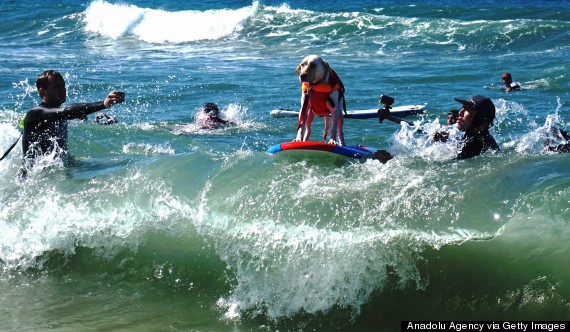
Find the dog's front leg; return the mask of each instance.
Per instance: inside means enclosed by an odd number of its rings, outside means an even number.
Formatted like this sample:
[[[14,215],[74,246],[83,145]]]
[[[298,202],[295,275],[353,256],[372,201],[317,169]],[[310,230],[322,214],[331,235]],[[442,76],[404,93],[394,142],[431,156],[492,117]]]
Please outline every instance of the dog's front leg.
[[[338,139],[341,146],[345,146],[346,145],[345,143],[343,129],[344,116],[343,115],[342,110],[339,110],[339,116],[337,124],[338,128]]]
[[[342,107],[343,103],[342,97],[337,106],[335,110],[338,115],[337,123],[338,133],[338,140],[340,144],[340,145],[344,146],[346,145],[345,143],[343,130],[344,116]]]
[[[332,124],[330,125],[331,129],[330,138],[329,143],[334,144],[339,144],[343,146],[345,145],[343,130],[342,130],[344,118],[340,101],[337,104],[331,107],[331,120]],[[338,91],[335,90],[331,95],[332,100],[338,100]]]
[[[314,114],[312,110],[310,108],[307,113],[305,124],[305,133],[303,139],[303,141],[310,141],[311,129],[312,122],[314,118]]]
[[[295,137],[294,142],[299,142],[303,141],[303,137],[304,138],[307,125],[307,120],[308,116],[307,115],[309,112],[309,94],[303,93],[302,93],[301,98],[301,107],[299,113],[298,125],[296,135],[296,139]]]
[[[326,116],[324,118],[324,123],[323,140],[326,142],[328,134],[329,126],[329,118],[330,117]]]
[[[305,133],[305,131],[306,119],[299,119],[299,123],[300,122],[297,130],[296,137],[294,140],[294,142],[301,142]]]

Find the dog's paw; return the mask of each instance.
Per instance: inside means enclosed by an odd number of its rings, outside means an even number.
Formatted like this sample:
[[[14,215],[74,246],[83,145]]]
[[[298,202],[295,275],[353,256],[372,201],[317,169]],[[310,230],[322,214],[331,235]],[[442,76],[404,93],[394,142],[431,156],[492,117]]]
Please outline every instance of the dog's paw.
[[[330,139],[328,142],[328,144],[337,145],[342,145],[340,144],[336,141],[334,139]]]

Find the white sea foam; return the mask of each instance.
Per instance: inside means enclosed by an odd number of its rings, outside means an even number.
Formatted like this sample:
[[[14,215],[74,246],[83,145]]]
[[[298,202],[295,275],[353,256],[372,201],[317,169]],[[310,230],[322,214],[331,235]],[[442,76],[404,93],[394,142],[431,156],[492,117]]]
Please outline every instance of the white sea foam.
[[[425,244],[438,248],[446,244],[463,242],[473,238],[494,236],[488,234],[484,236],[467,230],[458,231],[454,234],[443,235],[387,229],[380,232],[365,228],[348,231],[334,231],[303,225],[290,227],[267,221],[233,226],[231,222],[220,222],[220,218],[216,218],[220,224],[200,228],[219,240],[216,246],[220,255],[237,274],[237,284],[230,296],[218,300],[218,306],[225,310],[225,318],[231,320],[239,319],[242,313],[248,311],[264,312],[273,320],[303,312],[312,314],[329,312],[334,306],[351,308],[357,313],[375,290],[382,289],[391,273],[398,276],[402,285],[412,282],[420,289],[425,286],[416,268],[417,250]]]
[[[175,229],[179,231],[186,226],[177,222],[181,216],[189,217],[195,214],[192,208],[171,195],[169,186],[165,181],[133,171],[121,179],[94,178],[82,186],[75,185],[69,193],[39,171],[29,175],[22,185],[21,193],[5,199],[0,209],[0,267],[6,270],[20,268],[41,267],[45,259],[44,254],[54,251],[58,251],[66,255],[73,255],[78,245],[100,250],[99,254],[104,257],[110,257],[126,247],[130,247],[135,251],[148,231],[157,230],[169,231]],[[36,186],[42,187],[41,194],[37,193]]]
[[[445,191],[432,190],[423,177],[411,174],[395,184],[394,195],[387,195],[388,199],[378,200],[373,208],[364,208],[359,225],[346,221],[355,210],[359,210],[358,196],[362,194],[367,197],[361,204],[374,200],[373,187],[383,186],[382,177],[389,177],[391,172],[376,163],[355,164],[350,182],[342,181],[342,172],[324,175],[310,167],[298,186],[289,187],[289,177],[275,178],[267,188],[262,184],[240,187],[237,191],[209,181],[200,195],[198,218],[196,226],[199,233],[214,240],[217,253],[236,277],[236,284],[231,293],[219,299],[217,305],[225,311],[224,317],[229,320],[239,320],[244,313],[262,313],[273,319],[292,316],[301,313],[315,314],[328,312],[336,306],[352,309],[357,313],[374,291],[382,289],[393,276],[403,285],[415,284],[420,289],[426,285],[419,274],[417,263],[422,248],[429,247],[438,249],[444,245],[462,243],[469,240],[493,237],[497,233],[458,228],[439,232],[414,230],[393,220],[384,224],[378,220],[379,216],[391,216],[395,201],[408,210],[414,208],[407,205],[411,193],[417,193],[415,203],[421,206],[420,198],[424,195],[431,205],[438,199],[432,193]],[[283,206],[291,188],[296,189],[294,202],[308,202],[315,197],[322,199],[317,215],[301,203]],[[348,206],[336,206],[329,194],[338,191],[348,193],[354,198]],[[233,209],[233,215],[221,214],[214,208],[218,205]],[[326,227],[314,226],[324,219],[329,220]],[[380,179],[370,180],[371,173],[377,174]],[[368,180],[360,183],[356,180],[360,175]],[[258,186],[264,186],[263,192],[256,195]],[[337,210],[328,212],[329,202]],[[302,167],[303,162],[290,168]],[[281,214],[278,209],[287,210]],[[281,170],[284,174],[290,170]]]
[[[244,24],[256,11],[259,5],[256,1],[250,6],[234,10],[225,9],[200,11],[192,10],[186,10],[174,12],[156,9],[138,7],[134,5],[112,4],[102,0],[98,0],[91,3],[85,12],[84,22],[86,31],[100,34],[115,39],[130,35],[150,43],[160,43],[171,42],[178,43],[202,40],[213,40],[229,36],[243,29]]]
[[[127,154],[144,155],[173,155],[175,152],[173,148],[168,144],[158,145],[144,144],[128,143],[123,146],[123,153]]]

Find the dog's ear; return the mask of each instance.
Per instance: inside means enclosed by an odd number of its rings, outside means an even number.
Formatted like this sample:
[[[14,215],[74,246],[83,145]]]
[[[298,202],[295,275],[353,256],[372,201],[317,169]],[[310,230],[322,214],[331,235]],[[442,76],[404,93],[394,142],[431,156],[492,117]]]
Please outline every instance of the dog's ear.
[[[330,66],[327,61],[323,60],[323,66],[325,73],[329,72],[331,68],[330,67]]]

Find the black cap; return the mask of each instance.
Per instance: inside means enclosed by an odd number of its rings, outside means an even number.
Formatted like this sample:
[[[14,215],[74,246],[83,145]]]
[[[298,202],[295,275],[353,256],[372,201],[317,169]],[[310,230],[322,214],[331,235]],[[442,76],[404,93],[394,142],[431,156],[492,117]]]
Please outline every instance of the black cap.
[[[464,105],[476,109],[477,113],[473,122],[472,126],[474,127],[479,125],[484,122],[489,122],[491,125],[495,117],[496,111],[495,106],[492,101],[488,98],[481,95],[473,95],[469,100],[465,100],[454,98],[454,100]]]

